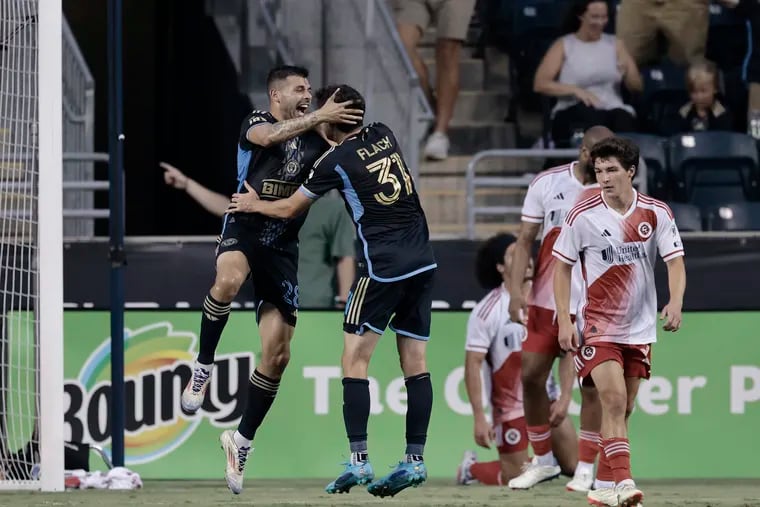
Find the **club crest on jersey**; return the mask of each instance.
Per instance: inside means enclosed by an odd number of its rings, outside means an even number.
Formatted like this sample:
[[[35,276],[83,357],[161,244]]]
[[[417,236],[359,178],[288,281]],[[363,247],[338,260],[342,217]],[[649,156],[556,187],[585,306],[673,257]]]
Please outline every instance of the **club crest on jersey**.
[[[292,175],[296,174],[298,171],[300,167],[299,163],[295,161],[289,161],[286,165],[285,169],[287,174]]]
[[[520,442],[521,438],[520,431],[514,428],[510,428],[505,432],[504,437],[505,442],[510,445],[515,445]]]
[[[581,350],[581,354],[584,359],[589,360],[593,359],[595,355],[596,351],[594,347],[592,346],[584,346]]]
[[[653,227],[647,222],[640,222],[637,229],[640,237],[645,240],[651,236],[653,232]]]

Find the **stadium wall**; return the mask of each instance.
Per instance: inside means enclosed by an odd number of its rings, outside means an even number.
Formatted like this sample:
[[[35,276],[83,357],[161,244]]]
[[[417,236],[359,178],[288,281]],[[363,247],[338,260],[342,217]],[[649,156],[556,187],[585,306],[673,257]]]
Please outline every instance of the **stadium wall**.
[[[631,424],[634,475],[641,478],[737,478],[754,476],[757,447],[756,428],[760,426],[760,348],[757,344],[760,312],[692,312],[685,315],[683,328],[678,334],[662,333],[653,351],[653,378],[642,385]],[[233,427],[242,413],[242,393],[260,348],[252,311],[233,312],[220,345],[215,375],[205,404],[197,416],[185,416],[179,409],[179,394],[190,373],[200,316],[198,311],[128,311],[125,320],[127,400],[126,464],[148,479],[221,479],[224,461],[217,439],[221,430]],[[341,313],[305,311],[300,313],[292,358],[275,405],[257,435],[256,448],[247,474],[248,478],[328,478],[340,471],[338,464],[347,454],[340,400]],[[468,313],[463,311],[434,311],[429,361],[435,397],[426,455],[431,477],[453,477],[463,450],[473,448],[472,421],[463,383],[464,335]],[[107,311],[68,311],[65,315],[65,438],[109,445],[109,317]],[[372,415],[369,428],[371,455],[376,467],[394,463],[402,456],[406,397],[391,333],[386,334],[371,365]],[[478,450],[482,459],[495,459],[495,451]],[[577,426],[578,395],[570,409]]]

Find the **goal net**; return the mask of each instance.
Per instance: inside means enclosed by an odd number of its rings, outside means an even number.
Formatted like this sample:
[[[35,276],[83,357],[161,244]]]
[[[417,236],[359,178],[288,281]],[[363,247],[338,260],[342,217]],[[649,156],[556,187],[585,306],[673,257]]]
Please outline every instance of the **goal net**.
[[[0,489],[30,489],[59,490],[63,488],[62,266],[61,100],[61,0],[0,0]]]

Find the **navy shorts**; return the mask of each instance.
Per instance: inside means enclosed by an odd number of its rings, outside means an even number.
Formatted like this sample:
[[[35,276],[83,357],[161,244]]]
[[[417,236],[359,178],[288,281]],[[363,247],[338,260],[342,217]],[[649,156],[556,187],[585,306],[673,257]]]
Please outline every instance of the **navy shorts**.
[[[397,334],[420,340],[428,340],[430,335],[432,292],[435,268],[404,279],[391,282],[379,282],[372,279],[365,273],[357,277],[353,284],[346,307],[344,317],[344,332],[361,335],[368,329],[382,335],[387,326]]]
[[[298,290],[297,271],[298,257],[297,253],[276,249],[262,245],[257,239],[257,235],[242,221],[228,221],[219,240],[217,251],[217,256],[229,251],[241,251],[246,257],[251,270],[250,275],[253,286],[257,323],[260,316],[260,308],[263,303],[269,303],[276,307],[282,315],[286,323],[291,326],[296,326],[298,305]]]

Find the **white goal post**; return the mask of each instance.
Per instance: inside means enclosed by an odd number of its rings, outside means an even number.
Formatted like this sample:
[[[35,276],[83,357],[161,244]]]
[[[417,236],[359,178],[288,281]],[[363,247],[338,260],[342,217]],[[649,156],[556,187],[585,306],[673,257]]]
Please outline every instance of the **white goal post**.
[[[0,316],[2,331],[0,335],[0,489],[34,489],[48,491],[62,491],[64,487],[63,368],[62,115],[62,0],[0,0]]]

